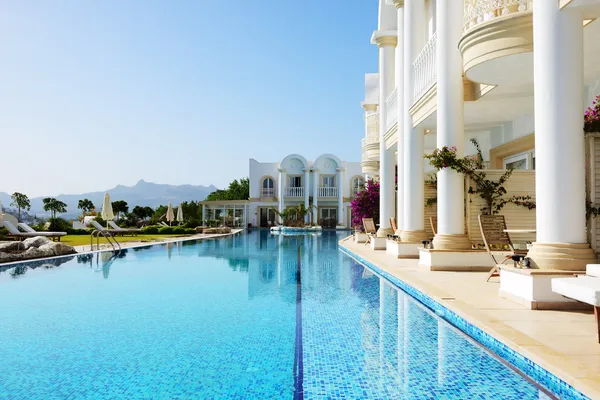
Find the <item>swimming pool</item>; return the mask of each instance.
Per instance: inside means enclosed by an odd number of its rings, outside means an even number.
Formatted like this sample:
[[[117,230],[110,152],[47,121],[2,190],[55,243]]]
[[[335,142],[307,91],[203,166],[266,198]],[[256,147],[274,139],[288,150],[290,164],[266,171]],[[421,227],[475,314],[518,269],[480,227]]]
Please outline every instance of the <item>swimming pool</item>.
[[[224,239],[161,245],[127,250],[118,257],[103,253],[25,264],[0,271],[0,399],[58,399],[283,398],[311,398],[414,399],[448,398],[545,399],[553,397],[495,357],[411,297],[337,249],[342,233],[325,232],[318,235],[278,236],[263,230]]]

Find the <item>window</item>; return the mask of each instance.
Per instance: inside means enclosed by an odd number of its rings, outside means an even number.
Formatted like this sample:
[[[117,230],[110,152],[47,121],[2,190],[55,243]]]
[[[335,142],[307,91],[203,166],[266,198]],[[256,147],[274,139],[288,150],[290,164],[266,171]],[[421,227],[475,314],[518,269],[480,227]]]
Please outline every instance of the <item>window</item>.
[[[357,178],[355,178],[352,182],[352,196],[353,196],[364,188],[364,186],[365,182],[363,178],[359,177]]]
[[[295,188],[299,188],[302,187],[302,183],[301,176],[290,176],[289,179],[289,187]]]
[[[324,219],[336,219],[337,221],[337,208],[322,208],[321,211],[321,218]]]
[[[336,187],[335,186],[335,176],[324,176],[323,175],[322,180],[323,187],[332,188]]]
[[[265,178],[262,183],[262,193],[261,197],[274,197],[274,180],[271,178]]]
[[[514,155],[504,158],[503,163],[503,169],[526,170],[535,170],[535,151],[530,151]]]

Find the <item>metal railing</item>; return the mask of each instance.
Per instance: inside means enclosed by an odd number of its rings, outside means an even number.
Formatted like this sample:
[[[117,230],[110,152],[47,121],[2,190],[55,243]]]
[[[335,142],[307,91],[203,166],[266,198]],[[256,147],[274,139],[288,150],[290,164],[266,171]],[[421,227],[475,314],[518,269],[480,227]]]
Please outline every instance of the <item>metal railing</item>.
[[[337,197],[338,195],[338,188],[336,187],[319,187],[318,189],[318,193],[319,197]]]
[[[304,195],[304,187],[288,187],[286,188],[285,189],[285,196],[288,197],[303,197]]]
[[[102,236],[106,239],[111,246],[114,252],[118,251],[121,251],[121,247],[119,243],[109,230],[95,230],[91,233],[90,240],[90,251],[93,251],[93,238],[96,237],[96,249],[100,251],[99,242],[99,237]]]
[[[464,5],[463,30],[465,32],[484,22],[508,15],[532,10],[532,0],[465,0]]]
[[[388,97],[385,103],[386,111],[386,127],[385,125],[386,133],[398,119],[397,99],[398,93],[396,87]]]
[[[413,104],[417,102],[437,81],[437,64],[436,60],[437,36],[437,31],[429,40],[415,60],[413,64],[414,83],[413,100]]]
[[[273,197],[275,196],[274,189],[272,188],[263,188],[261,193],[261,197]]]

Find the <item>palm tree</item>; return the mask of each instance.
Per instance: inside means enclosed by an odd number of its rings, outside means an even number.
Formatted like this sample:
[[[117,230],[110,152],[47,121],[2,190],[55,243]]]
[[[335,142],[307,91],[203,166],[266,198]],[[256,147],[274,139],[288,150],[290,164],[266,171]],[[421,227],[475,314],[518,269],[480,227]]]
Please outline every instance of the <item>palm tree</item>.
[[[300,226],[304,225],[305,216],[310,213],[312,220],[312,215],[311,210],[316,207],[313,205],[307,207],[302,203],[295,206],[289,206],[280,212],[277,208],[273,207],[272,208],[276,214],[280,217],[284,226]]]
[[[67,206],[64,202],[60,201],[55,198],[44,198],[43,201],[44,204],[43,209],[46,211],[50,211],[52,215],[52,218],[55,219],[56,217],[56,213],[59,212],[63,213],[66,212],[66,206]]]
[[[12,202],[10,206],[14,206],[18,208],[18,219],[20,222],[20,214],[22,209],[25,210],[30,210],[31,206],[30,201],[27,195],[26,195],[22,193],[16,192],[11,195]]]
[[[78,201],[78,209],[82,209],[82,219],[86,216],[86,212],[87,213],[94,209],[95,207],[92,201],[88,199],[83,199]]]

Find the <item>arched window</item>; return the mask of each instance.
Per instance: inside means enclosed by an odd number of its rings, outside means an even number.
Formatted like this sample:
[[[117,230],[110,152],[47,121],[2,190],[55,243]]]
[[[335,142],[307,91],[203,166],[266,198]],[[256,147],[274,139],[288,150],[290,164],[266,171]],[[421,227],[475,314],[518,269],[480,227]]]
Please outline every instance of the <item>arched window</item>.
[[[271,178],[265,178],[262,183],[262,188],[261,197],[274,197],[274,180]]]
[[[365,183],[364,179],[361,177],[357,177],[353,179],[352,184],[352,196],[355,196],[357,192],[361,191],[364,187]]]

